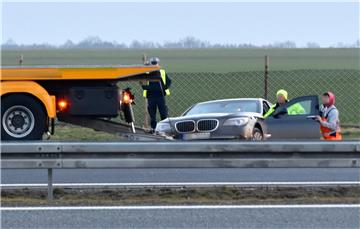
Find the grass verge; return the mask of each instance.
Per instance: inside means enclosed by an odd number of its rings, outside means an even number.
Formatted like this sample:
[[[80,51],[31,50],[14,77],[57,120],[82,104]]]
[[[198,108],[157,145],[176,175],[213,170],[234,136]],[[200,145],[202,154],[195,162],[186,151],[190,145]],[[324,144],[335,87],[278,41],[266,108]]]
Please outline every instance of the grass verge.
[[[64,206],[119,205],[155,205],[166,204],[170,205],[193,204],[276,204],[308,204],[331,203],[360,203],[360,186],[337,186],[335,187],[225,187],[203,188],[159,188],[155,187],[149,188],[129,188],[107,189],[70,189],[56,188],[54,191],[54,201],[48,201],[46,195],[46,191],[42,189],[8,189],[2,190],[1,197],[2,206],[55,206],[59,205]]]

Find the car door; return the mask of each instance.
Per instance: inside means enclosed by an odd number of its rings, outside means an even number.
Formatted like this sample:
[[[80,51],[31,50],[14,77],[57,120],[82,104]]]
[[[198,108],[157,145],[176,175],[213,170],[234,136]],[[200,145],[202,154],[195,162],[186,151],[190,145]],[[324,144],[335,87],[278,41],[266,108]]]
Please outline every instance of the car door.
[[[270,116],[264,120],[266,126],[267,132],[269,139],[274,139],[278,140],[285,139],[320,139],[320,130],[319,123],[310,118],[310,116],[318,115],[319,111],[318,96],[304,96],[293,99],[289,102],[282,106],[276,109],[276,111]],[[296,113],[292,112],[294,107],[300,112]]]

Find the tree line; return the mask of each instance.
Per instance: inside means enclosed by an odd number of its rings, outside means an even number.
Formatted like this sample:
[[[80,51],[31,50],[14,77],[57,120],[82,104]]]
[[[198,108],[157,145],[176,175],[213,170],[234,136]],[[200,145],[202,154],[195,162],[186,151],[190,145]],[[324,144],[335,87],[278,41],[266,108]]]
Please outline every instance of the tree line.
[[[161,48],[182,49],[214,48],[322,48],[317,42],[309,42],[304,46],[299,46],[293,41],[286,41],[278,42],[262,45],[257,45],[249,43],[242,43],[238,44],[234,43],[211,43],[208,41],[204,41],[191,36],[180,39],[177,41],[166,41],[162,43],[149,41],[145,41],[133,40],[130,44],[123,43],[119,43],[115,41],[105,41],[96,36],[90,36],[76,43],[70,40],[67,41],[60,45],[55,45],[46,43],[40,44],[17,44],[14,40],[10,39],[1,45],[2,49],[6,50],[19,49],[105,49],[122,48],[145,49]],[[360,48],[360,38],[352,44],[348,44],[341,42],[339,42],[327,48]]]

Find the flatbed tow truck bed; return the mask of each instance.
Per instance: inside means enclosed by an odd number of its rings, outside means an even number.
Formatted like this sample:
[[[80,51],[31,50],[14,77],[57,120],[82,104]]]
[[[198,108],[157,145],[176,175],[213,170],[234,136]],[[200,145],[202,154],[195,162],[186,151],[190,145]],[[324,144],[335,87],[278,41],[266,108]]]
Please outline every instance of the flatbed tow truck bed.
[[[35,80],[117,80],[132,79],[139,75],[143,74],[147,72],[152,72],[160,69],[158,68],[160,67],[139,65],[127,66],[117,65],[119,66],[90,65],[67,65],[63,66],[37,66],[15,67],[14,66],[4,67],[1,68],[1,80],[4,81]]]
[[[159,80],[158,75],[159,66],[140,65],[118,66],[83,66],[30,66],[16,67],[10,66],[1,68],[1,122],[2,140],[41,140],[44,133],[53,134],[55,127],[54,122],[56,118],[60,121],[91,128],[111,133],[116,133],[131,140],[158,140],[164,138],[150,134],[144,129],[135,126],[133,122],[132,104],[133,98],[130,90],[125,90],[119,87],[121,81],[150,80]],[[111,119],[119,116],[119,112],[124,112],[126,119],[126,123],[113,122]]]

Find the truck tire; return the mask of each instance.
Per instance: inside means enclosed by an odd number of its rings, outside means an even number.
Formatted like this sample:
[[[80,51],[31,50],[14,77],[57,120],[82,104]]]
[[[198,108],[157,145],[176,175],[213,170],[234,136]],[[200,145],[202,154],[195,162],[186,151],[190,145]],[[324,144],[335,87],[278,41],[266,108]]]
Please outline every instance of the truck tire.
[[[1,109],[1,140],[41,140],[44,133],[46,129],[46,124],[47,116],[41,104],[35,99],[30,96],[21,94],[15,94],[2,98]]]

